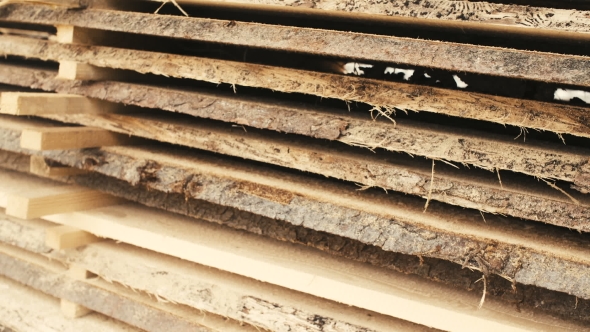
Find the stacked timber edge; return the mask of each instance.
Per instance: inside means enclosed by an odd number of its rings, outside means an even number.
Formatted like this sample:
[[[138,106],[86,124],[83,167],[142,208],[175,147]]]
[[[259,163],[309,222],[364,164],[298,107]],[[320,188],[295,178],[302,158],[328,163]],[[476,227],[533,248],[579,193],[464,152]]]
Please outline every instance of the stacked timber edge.
[[[354,5],[338,0],[294,1],[257,0],[92,1],[0,2],[0,175],[0,330],[33,331],[46,320],[48,330],[177,331],[522,331],[590,331],[590,7],[582,1],[370,1]]]

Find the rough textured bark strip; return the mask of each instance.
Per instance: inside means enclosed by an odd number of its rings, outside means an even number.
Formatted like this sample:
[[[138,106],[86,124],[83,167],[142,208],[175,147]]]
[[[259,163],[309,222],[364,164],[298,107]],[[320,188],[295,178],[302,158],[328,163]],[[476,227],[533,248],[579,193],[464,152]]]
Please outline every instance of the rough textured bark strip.
[[[68,24],[91,28],[171,37],[276,49],[293,52],[306,52],[321,55],[369,61],[378,61],[438,68],[461,72],[468,72],[583,86],[590,86],[590,59],[586,57],[534,52],[479,46],[345,32],[268,25],[196,18],[191,18],[98,10],[87,10],[75,11],[38,5],[17,4],[0,9],[0,18],[20,22],[48,24]],[[585,30],[590,29],[590,25],[586,25]],[[454,1],[454,5],[462,2]]]

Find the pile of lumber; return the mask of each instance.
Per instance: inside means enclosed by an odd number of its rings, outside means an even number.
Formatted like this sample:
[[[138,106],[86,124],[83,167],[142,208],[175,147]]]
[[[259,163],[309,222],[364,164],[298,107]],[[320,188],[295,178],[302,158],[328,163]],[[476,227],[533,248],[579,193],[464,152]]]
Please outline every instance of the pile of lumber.
[[[0,331],[98,331],[556,331],[590,330],[590,40],[590,5],[581,0],[522,0],[486,2],[435,0],[426,1],[260,0],[179,1],[52,0],[0,2],[0,183]]]

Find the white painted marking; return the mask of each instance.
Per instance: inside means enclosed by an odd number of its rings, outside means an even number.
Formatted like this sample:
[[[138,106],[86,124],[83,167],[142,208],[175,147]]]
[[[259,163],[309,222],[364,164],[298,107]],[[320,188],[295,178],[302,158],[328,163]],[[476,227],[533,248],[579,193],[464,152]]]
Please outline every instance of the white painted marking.
[[[390,67],[386,67],[384,74],[395,74],[402,73],[403,75],[403,79],[405,80],[409,80],[412,76],[414,74],[415,70],[409,69],[403,69]]]
[[[373,66],[374,65],[353,62],[349,62],[344,65],[344,68],[343,73],[345,74],[364,75],[364,71],[360,68],[372,68]]]
[[[557,89],[554,94],[554,98],[555,100],[566,101],[570,101],[574,98],[578,98],[585,102],[586,103],[590,104],[590,92],[586,91],[579,90],[561,89]]]
[[[458,88],[466,88],[468,85],[460,79],[457,75],[453,75],[453,78]]]

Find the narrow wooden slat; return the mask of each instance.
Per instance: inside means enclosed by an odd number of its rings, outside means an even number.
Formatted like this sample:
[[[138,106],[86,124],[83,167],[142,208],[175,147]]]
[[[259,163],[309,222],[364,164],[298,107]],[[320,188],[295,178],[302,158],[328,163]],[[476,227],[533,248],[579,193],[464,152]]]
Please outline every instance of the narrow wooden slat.
[[[4,114],[19,115],[36,115],[49,113],[58,114],[90,113],[94,114],[106,112],[111,112],[119,109],[118,105],[77,95],[46,93],[18,92],[2,92],[0,96],[0,113]]]
[[[104,193],[82,187],[70,186],[57,186],[53,187],[46,187],[31,191],[14,193],[14,192],[7,197],[6,214],[25,219],[30,219],[52,214],[76,211],[117,204],[120,204],[123,200]]]
[[[133,138],[106,130],[98,128],[82,127],[57,127],[55,128],[31,129],[26,129],[22,131],[21,140],[21,148],[40,151],[49,150],[57,150],[78,149],[94,147],[129,144],[133,142]]]
[[[58,250],[74,248],[96,242],[101,241],[102,239],[90,233],[78,229],[74,227],[62,225],[50,228],[46,231],[46,245],[54,250]]]
[[[87,173],[87,171],[81,169],[63,166],[52,166],[48,165],[46,159],[41,156],[35,155],[30,156],[30,172],[37,175],[47,177],[59,177],[83,174]]]

